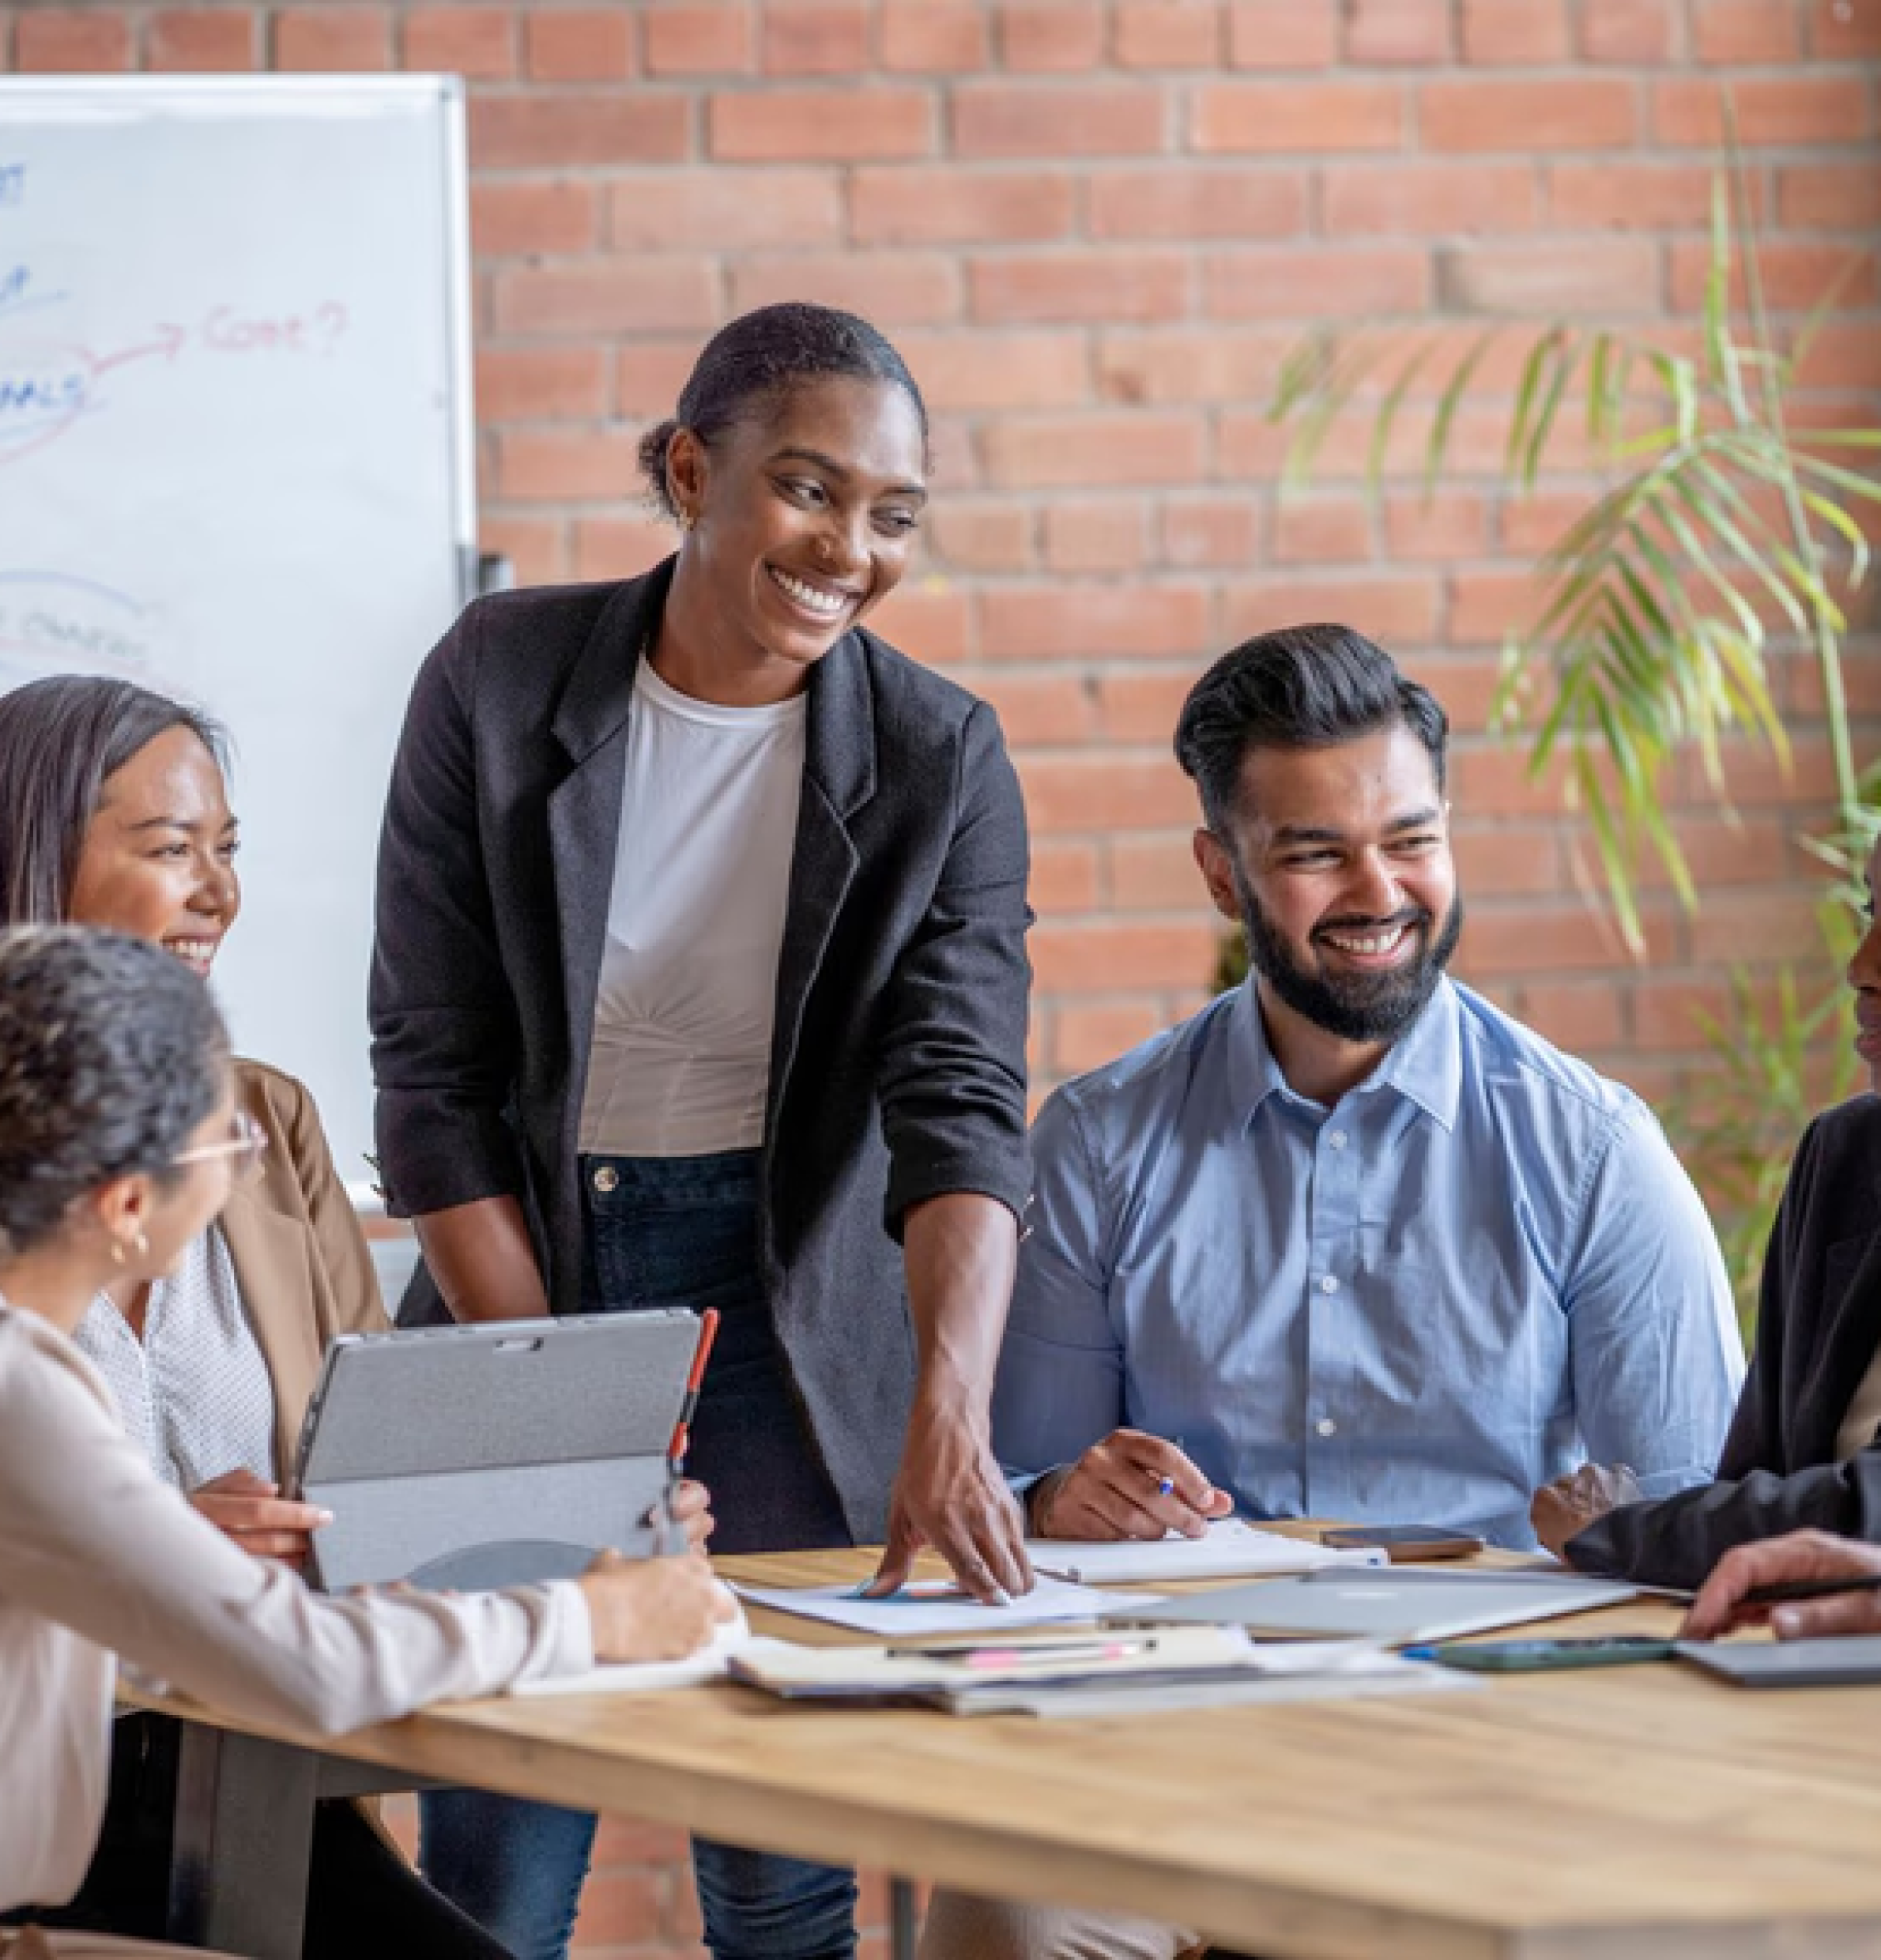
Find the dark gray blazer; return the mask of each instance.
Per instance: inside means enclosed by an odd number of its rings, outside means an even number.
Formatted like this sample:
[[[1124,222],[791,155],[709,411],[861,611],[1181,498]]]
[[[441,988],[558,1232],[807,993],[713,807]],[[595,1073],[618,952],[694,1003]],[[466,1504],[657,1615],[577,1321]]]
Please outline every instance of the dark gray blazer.
[[[780,963],[763,1163],[763,1262],[778,1332],[827,1470],[859,1541],[880,1538],[914,1378],[914,1345],[896,1237],[907,1208],[943,1193],[983,1193],[1021,1212],[1030,1181],[1026,1145],[1027,840],[1021,796],[991,709],[860,629],[846,635],[812,672],[802,795]],[[394,771],[380,852],[371,1010],[382,1179],[395,1214],[422,1214],[500,1194],[518,1196],[536,1223],[553,1310],[580,1309],[585,1231],[575,1148],[615,860],[635,672],[670,585],[672,560],[638,581],[506,593],[474,602],[428,658],[416,683]]]
[[[1764,1266],[1755,1354],[1713,1483],[1615,1510],[1568,1543],[1566,1555],[1575,1566],[1662,1585],[1695,1588],[1730,1547],[1808,1526],[1870,1541],[1881,1540],[1881,1448],[1871,1445],[1839,1464],[1834,1457],[1838,1433],[1881,1340],[1881,1099],[1865,1095],[1823,1114],[1806,1131],[1791,1171]]]

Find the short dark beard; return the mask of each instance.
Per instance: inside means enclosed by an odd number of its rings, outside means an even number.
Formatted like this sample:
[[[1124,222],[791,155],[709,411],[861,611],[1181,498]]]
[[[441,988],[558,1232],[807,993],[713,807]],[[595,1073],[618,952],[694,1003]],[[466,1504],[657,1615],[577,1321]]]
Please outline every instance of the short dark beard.
[[[1322,922],[1315,930],[1380,931],[1404,924],[1417,934],[1420,949],[1412,962],[1390,971],[1371,974],[1329,973],[1321,966],[1306,967],[1295,961],[1289,947],[1270,923],[1237,861],[1233,875],[1252,967],[1283,1003],[1314,1025],[1342,1040],[1367,1045],[1395,1042],[1412,1026],[1431,999],[1458,944],[1464,919],[1461,899],[1453,897],[1448,914],[1434,935],[1432,915],[1419,906],[1382,920],[1344,918]]]

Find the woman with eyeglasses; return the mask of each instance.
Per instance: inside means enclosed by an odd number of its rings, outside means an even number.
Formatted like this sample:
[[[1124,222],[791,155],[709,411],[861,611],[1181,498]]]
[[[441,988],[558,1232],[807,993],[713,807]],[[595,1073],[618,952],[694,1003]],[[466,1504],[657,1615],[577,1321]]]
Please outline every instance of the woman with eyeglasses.
[[[325,1347],[336,1336],[386,1326],[367,1244],[335,1171],[313,1101],[301,1084],[262,1062],[233,1061],[234,1129],[223,1141],[234,1177],[221,1211],[181,1250],[175,1271],[152,1277],[114,1270],[73,1330],[74,1342],[107,1385],[126,1428],[156,1472],[250,1554],[303,1565],[319,1512],[281,1496]],[[151,942],[197,976],[207,976],[239,912],[239,834],[224,780],[221,731],[194,710],[120,680],[58,676],[0,696],[0,925],[66,922],[118,930]],[[152,1937],[164,1926],[177,1745],[174,1724],[139,1713],[115,1724],[111,1807],[95,1864],[66,1920],[126,1935]],[[357,1805],[322,1804],[316,1827],[306,1952],[345,1960],[370,1948],[394,1907],[411,1916],[405,1951],[472,1952],[470,1923],[422,1890]],[[693,1486],[680,1502],[695,1536],[708,1528],[703,1491]]]
[[[627,1563],[605,1552],[579,1580],[458,1597],[401,1590],[330,1598],[312,1592],[284,1562],[250,1557],[154,1471],[74,1336],[106,1287],[153,1287],[174,1278],[227,1201],[232,1163],[247,1150],[222,1023],[202,984],[149,944],[122,935],[55,926],[0,934],[0,1912],[17,1913],[67,1899],[81,1879],[103,1812],[116,1659],[251,1720],[333,1733],[395,1718],[432,1701],[493,1694],[518,1681],[586,1669],[597,1660],[669,1659],[696,1650],[732,1609],[729,1596],[694,1555]],[[310,1896],[310,1911],[351,1910],[356,1954],[452,1953],[495,1958],[502,1951],[406,1873],[400,1891],[356,1860],[341,1870],[330,1857]],[[354,1882],[368,1886],[385,1917],[368,1923],[359,1900],[326,1897]],[[54,1951],[85,1954],[95,1943],[73,1932],[55,1938]],[[0,1952],[38,1943],[0,1933]]]

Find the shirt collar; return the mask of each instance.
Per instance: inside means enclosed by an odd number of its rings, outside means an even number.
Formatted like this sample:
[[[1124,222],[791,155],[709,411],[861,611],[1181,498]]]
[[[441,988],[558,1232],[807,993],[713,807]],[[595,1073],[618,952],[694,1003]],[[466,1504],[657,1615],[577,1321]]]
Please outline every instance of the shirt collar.
[[[1407,1034],[1393,1046],[1377,1071],[1353,1093],[1369,1094],[1388,1087],[1422,1108],[1447,1132],[1454,1129],[1461,1089],[1461,1054],[1459,1003],[1453,985],[1442,977],[1430,1001]],[[1292,1095],[1266,1036],[1252,975],[1242,983],[1233,1008],[1235,1038],[1231,1045],[1229,1085],[1233,1103],[1250,1123],[1267,1099],[1277,1093]]]
[[[1459,1003],[1455,989],[1447,978],[1440,978],[1431,998],[1406,1035],[1395,1044],[1373,1077],[1361,1087],[1361,1092],[1389,1086],[1422,1108],[1447,1132],[1454,1129],[1461,1092],[1461,1051]]]
[[[1232,1009],[1234,1035],[1230,1047],[1228,1076],[1231,1106],[1250,1123],[1268,1099],[1276,1093],[1291,1093],[1269,1045],[1260,1010],[1255,978],[1251,973],[1241,984]]]

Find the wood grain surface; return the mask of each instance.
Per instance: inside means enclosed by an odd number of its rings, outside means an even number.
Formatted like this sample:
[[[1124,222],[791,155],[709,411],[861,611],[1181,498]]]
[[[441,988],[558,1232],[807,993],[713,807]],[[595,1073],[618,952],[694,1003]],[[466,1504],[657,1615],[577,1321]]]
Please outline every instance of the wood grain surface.
[[[730,1683],[651,1697],[503,1700],[446,1708],[322,1746],[331,1751],[534,1797],[631,1815],[796,1855],[858,1862],[996,1894],[1165,1917],[1280,1960],[1881,1960],[1881,1687],[1747,1694],[1673,1664],[1490,1678],[1474,1694],[1231,1708],[1070,1722],[907,1712],[793,1709]],[[763,1584],[822,1584],[873,1570],[859,1551],[725,1560],[729,1574]],[[1677,1609],[1645,1600],[1544,1630],[1669,1632]],[[759,1613],[760,1629],[805,1640],[846,1638],[839,1629]]]

